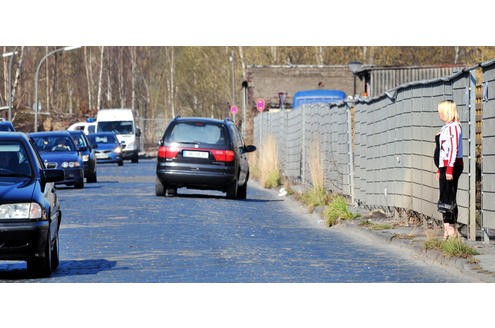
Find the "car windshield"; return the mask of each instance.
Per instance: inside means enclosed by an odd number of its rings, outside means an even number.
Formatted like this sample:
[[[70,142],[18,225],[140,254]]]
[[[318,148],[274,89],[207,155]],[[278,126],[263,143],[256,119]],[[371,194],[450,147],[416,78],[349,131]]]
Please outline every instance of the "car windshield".
[[[132,121],[104,121],[102,122],[98,122],[98,126],[97,128],[98,132],[113,132],[117,134],[132,134],[133,132],[133,125]]]
[[[0,177],[11,176],[28,177],[32,177],[32,172],[26,152],[24,146],[19,142],[14,141],[10,142],[0,142]]]
[[[37,136],[33,138],[39,151],[46,152],[66,152],[75,151],[75,145],[70,136],[64,136],[56,135],[54,136]]]
[[[91,139],[93,143],[102,144],[117,144],[119,143],[115,135],[110,134],[107,134],[103,135],[91,135],[89,136]]]
[[[80,134],[71,134],[73,140],[77,148],[87,147],[84,137]]]
[[[218,145],[225,145],[225,130],[222,125],[199,122],[181,122],[174,125],[173,128],[166,141],[170,143],[202,143]]]

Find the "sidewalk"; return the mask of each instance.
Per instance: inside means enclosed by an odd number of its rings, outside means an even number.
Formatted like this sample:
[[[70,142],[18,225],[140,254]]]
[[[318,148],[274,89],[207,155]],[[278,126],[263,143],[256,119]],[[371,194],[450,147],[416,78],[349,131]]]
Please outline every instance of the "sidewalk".
[[[344,221],[328,229],[336,229],[350,233],[355,237],[360,238],[365,237],[377,243],[381,243],[387,247],[397,247],[410,252],[424,261],[424,262],[443,266],[458,273],[474,282],[495,282],[495,240],[491,240],[487,244],[483,240],[471,241],[466,239],[465,231],[461,230],[461,237],[465,243],[475,249],[480,254],[468,259],[457,257],[449,257],[443,254],[438,250],[426,250],[425,243],[428,237],[442,239],[443,231],[441,226],[435,227],[433,223],[426,227],[420,222],[411,222],[406,218],[398,218],[392,215],[388,215],[379,210],[371,211],[357,207],[348,207],[351,212],[360,215],[356,219]],[[316,209],[313,213],[314,220],[318,225],[325,226],[324,221],[319,213],[323,209]],[[392,228],[374,230],[368,225],[362,225],[364,221],[377,225],[387,225]],[[292,196],[283,195],[286,199],[297,202]]]
[[[359,218],[341,223],[332,228],[344,230],[357,234],[366,234],[370,237],[394,247],[398,247],[407,248],[422,258],[425,262],[445,266],[456,270],[463,275],[468,276],[475,281],[484,282],[495,282],[495,241],[491,240],[488,244],[482,241],[473,241],[467,240],[461,229],[461,237],[465,243],[475,249],[479,254],[470,259],[455,257],[450,257],[443,254],[438,250],[426,250],[425,243],[428,237],[442,238],[443,230],[439,227],[424,227],[420,224],[411,224],[404,220],[390,217],[379,211],[367,212],[362,209],[350,207],[350,211],[361,215]],[[389,229],[373,230],[362,224],[363,220],[376,224],[387,224],[393,227]]]

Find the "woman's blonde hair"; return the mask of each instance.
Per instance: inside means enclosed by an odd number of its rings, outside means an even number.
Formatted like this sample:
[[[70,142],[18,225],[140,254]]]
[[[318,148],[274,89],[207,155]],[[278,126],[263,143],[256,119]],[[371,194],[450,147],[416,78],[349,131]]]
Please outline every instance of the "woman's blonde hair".
[[[444,114],[447,121],[452,122],[452,121],[459,122],[459,115],[456,106],[455,102],[451,100],[444,100],[446,101],[441,101],[438,105],[438,112]]]

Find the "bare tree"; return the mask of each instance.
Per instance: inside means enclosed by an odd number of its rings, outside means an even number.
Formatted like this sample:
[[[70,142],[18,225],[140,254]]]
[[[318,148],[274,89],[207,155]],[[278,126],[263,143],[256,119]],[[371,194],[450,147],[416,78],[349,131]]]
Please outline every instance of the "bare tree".
[[[97,100],[97,104],[96,108],[98,111],[101,107],[101,100],[103,76],[103,72],[104,54],[104,46],[101,46],[100,49],[100,59],[99,78],[98,83]]]
[[[91,50],[88,51],[88,47],[84,47],[85,70],[86,74],[87,85],[88,99],[88,105],[89,109],[93,108],[93,96],[92,89],[93,77],[91,61]]]

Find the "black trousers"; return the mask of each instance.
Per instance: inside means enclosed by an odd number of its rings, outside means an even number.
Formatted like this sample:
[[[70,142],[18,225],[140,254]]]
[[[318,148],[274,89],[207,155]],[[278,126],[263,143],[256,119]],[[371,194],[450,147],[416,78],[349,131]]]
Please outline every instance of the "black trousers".
[[[445,167],[438,169],[440,170],[439,185],[439,193],[440,191],[439,201],[440,203],[451,204],[455,204],[453,212],[443,213],[443,222],[452,224],[457,223],[458,213],[458,209],[456,201],[456,197],[458,186],[458,181],[461,174],[463,170],[463,165],[455,165],[453,169],[453,180],[446,180],[446,169]]]

